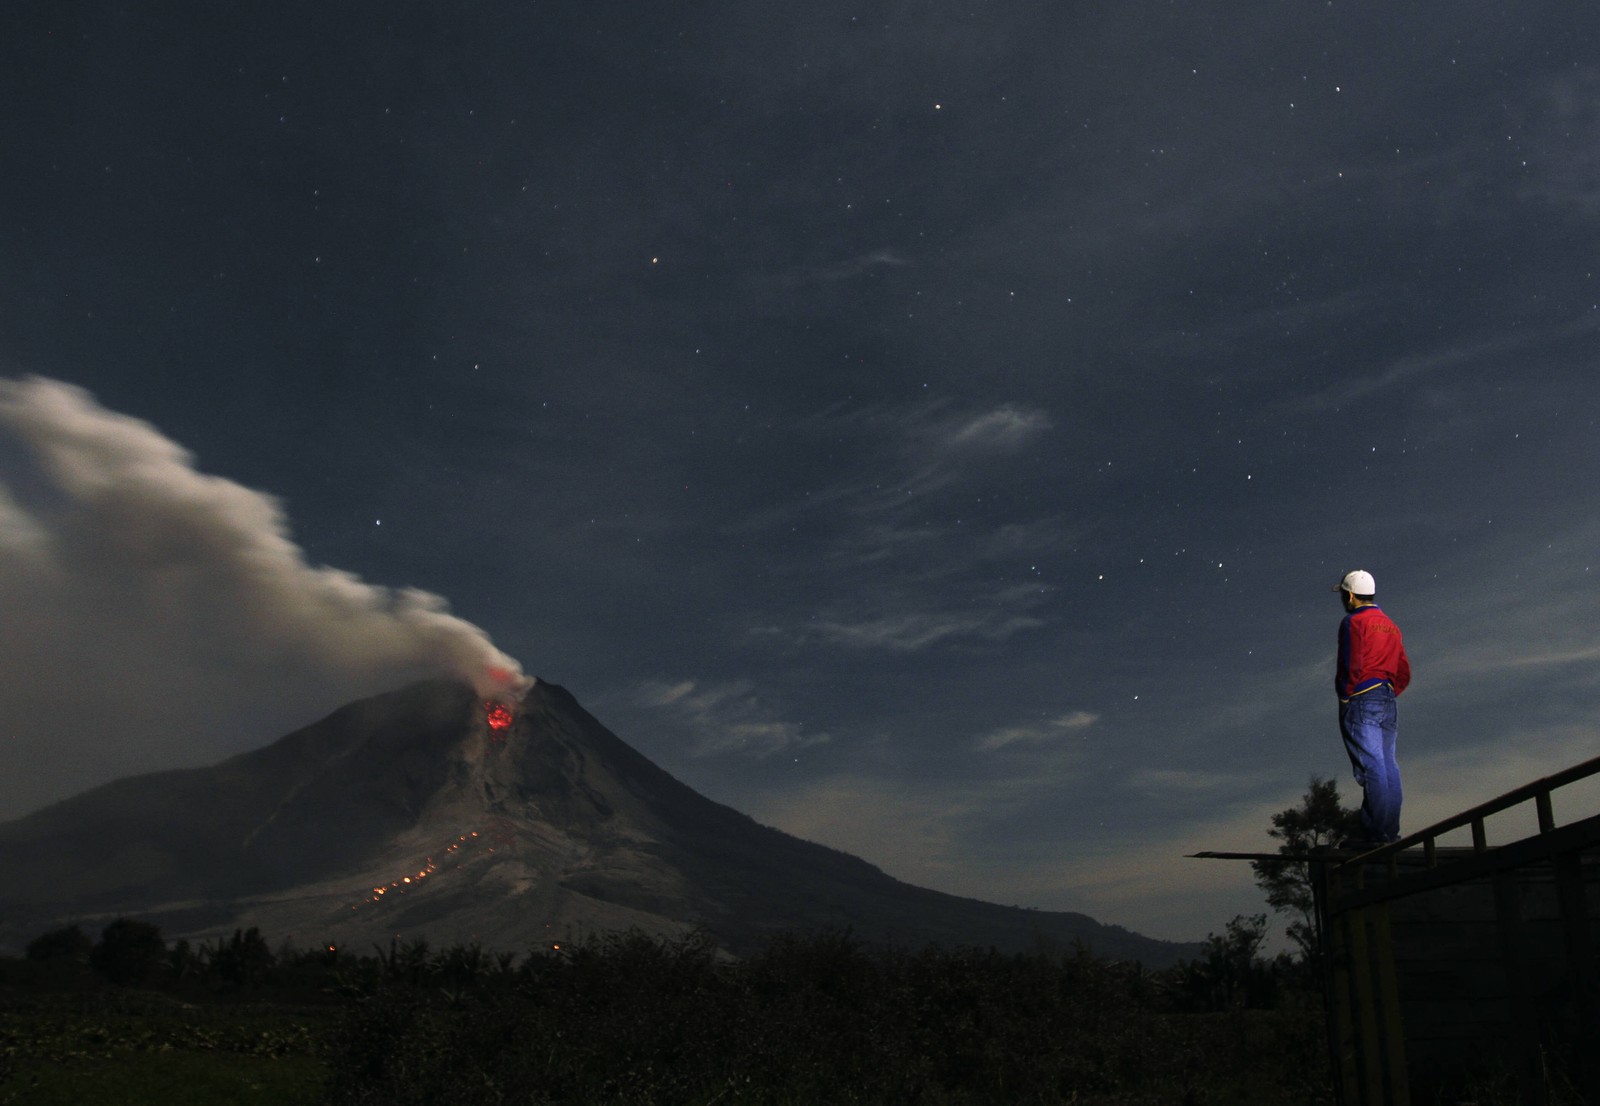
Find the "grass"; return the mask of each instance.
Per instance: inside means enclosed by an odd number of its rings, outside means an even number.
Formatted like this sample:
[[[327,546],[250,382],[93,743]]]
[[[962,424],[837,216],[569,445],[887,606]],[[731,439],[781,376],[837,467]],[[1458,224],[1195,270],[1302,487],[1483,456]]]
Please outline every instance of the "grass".
[[[1020,956],[970,949],[873,949],[839,933],[776,939],[759,955],[731,963],[700,935],[676,941],[617,934],[516,961],[467,948],[395,947],[374,957],[332,957],[279,963],[249,985],[201,974],[155,978],[148,987],[112,986],[86,972],[22,973],[0,984],[0,1104],[327,1104],[331,1106],[842,1106],[1025,1106],[1270,1106],[1327,1101],[1319,1008],[1283,996],[1276,1010],[1215,1005],[1218,988],[1193,973],[1146,973],[1136,965],[1096,961],[1081,950]]]
[[[23,1067],[0,1089],[0,1102],[22,1106],[219,1106],[223,1104],[247,1104],[263,1106],[312,1106],[320,1101],[326,1070],[321,1061],[308,1057],[263,1057],[173,1050],[168,1052],[136,1053],[77,1061],[67,1064],[39,1064]]]
[[[260,1104],[264,1106],[308,1106],[321,1101],[327,1070],[319,1043],[334,1014],[328,1009],[252,1004],[193,1004],[154,992],[100,992],[11,994],[0,997],[0,1106],[97,1106]]]
[[[414,987],[382,986],[348,1007],[330,1042],[328,1100],[334,1106],[710,1106],[807,1106],[811,1103],[943,1106],[1223,1106],[1326,1102],[1320,1009],[1184,1011],[1161,982],[1131,965],[1099,962],[1082,955],[1007,956],[974,950],[874,951],[840,935],[776,941],[758,956],[733,964],[718,962],[705,947],[624,936],[570,949],[559,958],[542,958],[455,996]]]

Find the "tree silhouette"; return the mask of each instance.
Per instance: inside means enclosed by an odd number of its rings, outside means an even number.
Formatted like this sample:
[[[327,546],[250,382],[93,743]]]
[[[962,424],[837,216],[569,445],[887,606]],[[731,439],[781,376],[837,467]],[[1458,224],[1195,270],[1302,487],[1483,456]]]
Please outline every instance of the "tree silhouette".
[[[1301,856],[1359,833],[1359,811],[1342,807],[1336,782],[1312,775],[1300,806],[1273,814],[1270,835],[1282,842],[1277,851],[1288,856]],[[1283,859],[1251,862],[1257,884],[1266,894],[1268,905],[1291,919],[1285,931],[1298,947],[1302,961],[1311,963],[1319,953],[1311,865],[1305,860]]]
[[[1276,995],[1277,979],[1271,963],[1261,960],[1258,954],[1267,932],[1267,919],[1265,913],[1249,916],[1237,915],[1227,924],[1224,934],[1208,933],[1200,960],[1182,962],[1174,973],[1181,1000],[1196,1009],[1217,1010],[1270,1007]]]
[[[236,929],[228,942],[219,942],[211,958],[211,969],[220,978],[238,987],[258,986],[265,980],[275,965],[276,959],[258,928],[253,926],[246,930]]]
[[[81,965],[87,962],[94,942],[75,924],[37,936],[26,946],[25,955],[28,960]]]
[[[124,986],[141,984],[165,962],[166,950],[159,929],[150,923],[120,917],[105,927],[100,940],[89,954],[90,966],[114,984]]]

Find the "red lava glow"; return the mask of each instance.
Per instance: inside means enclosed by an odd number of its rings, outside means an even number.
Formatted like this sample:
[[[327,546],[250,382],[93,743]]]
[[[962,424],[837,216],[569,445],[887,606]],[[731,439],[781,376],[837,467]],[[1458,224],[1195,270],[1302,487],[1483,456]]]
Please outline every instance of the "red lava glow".
[[[497,734],[503,736],[503,732],[510,727],[514,719],[512,712],[504,705],[491,700],[486,700],[484,704],[488,725],[493,735]]]

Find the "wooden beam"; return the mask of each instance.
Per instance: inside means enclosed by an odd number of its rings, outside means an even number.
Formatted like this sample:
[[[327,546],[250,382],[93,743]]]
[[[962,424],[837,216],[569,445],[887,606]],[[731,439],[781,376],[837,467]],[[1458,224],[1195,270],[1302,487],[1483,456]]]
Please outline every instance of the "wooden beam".
[[[1332,913],[1487,876],[1532,864],[1553,862],[1560,855],[1579,852],[1600,845],[1600,814],[1551,831],[1426,869],[1408,871],[1384,883],[1330,896],[1329,908]]]

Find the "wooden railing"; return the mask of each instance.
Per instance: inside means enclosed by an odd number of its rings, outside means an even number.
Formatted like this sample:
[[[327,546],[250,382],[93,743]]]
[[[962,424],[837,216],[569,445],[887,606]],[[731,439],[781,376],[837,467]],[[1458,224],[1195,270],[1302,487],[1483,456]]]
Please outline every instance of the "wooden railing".
[[[1439,838],[1458,829],[1470,827],[1474,852],[1480,854],[1488,851],[1485,820],[1492,815],[1504,812],[1530,800],[1535,802],[1539,833],[1548,833],[1555,829],[1551,794],[1557,789],[1600,773],[1600,756],[1517,788],[1499,797],[1457,814],[1440,822],[1359,856],[1361,863],[1395,857],[1400,852],[1419,844],[1423,845],[1425,865],[1431,868],[1437,864],[1437,843]]]

